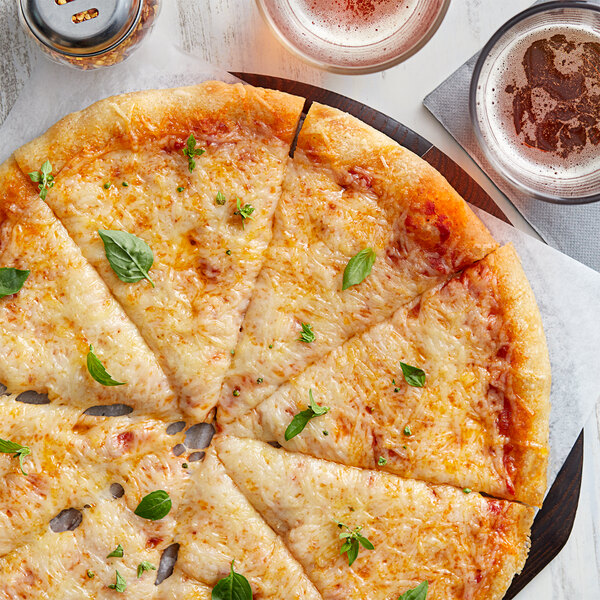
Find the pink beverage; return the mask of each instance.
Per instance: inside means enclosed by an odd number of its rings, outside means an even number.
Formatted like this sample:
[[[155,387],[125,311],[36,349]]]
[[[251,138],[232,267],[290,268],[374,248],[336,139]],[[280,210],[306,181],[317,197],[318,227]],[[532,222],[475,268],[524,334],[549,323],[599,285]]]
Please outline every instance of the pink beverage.
[[[332,70],[351,71],[373,71],[396,63],[419,49],[431,36],[444,16],[449,0],[257,0],[260,7],[268,22],[286,45],[306,59]]]

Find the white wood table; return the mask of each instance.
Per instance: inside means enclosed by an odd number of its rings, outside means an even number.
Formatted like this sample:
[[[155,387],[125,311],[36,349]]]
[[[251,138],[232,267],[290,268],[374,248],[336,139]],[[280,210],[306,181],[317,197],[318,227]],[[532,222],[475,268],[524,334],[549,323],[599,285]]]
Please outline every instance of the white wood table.
[[[185,49],[198,54],[207,61],[225,70],[253,72],[295,79],[330,89],[365,103],[402,122],[428,139],[470,173],[498,204],[516,227],[535,235],[529,226],[468,156],[422,105],[422,99],[486,42],[490,35],[506,20],[531,4],[531,0],[453,0],[445,19],[437,33],[423,49],[404,63],[381,73],[356,76],[330,74],[305,64],[282,47],[267,28],[252,0],[163,0],[164,6],[157,27],[170,27]],[[571,537],[560,555],[518,596],[518,600],[600,600],[600,515],[597,506],[600,496],[600,404],[586,426],[583,481],[579,508]],[[16,16],[17,0],[0,0],[0,124],[4,119],[29,73],[31,61],[39,52],[21,30]]]

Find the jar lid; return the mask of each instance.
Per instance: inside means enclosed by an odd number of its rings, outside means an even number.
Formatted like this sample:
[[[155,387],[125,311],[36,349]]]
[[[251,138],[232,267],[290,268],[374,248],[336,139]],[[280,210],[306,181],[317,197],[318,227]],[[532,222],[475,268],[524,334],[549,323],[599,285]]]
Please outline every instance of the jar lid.
[[[23,19],[34,35],[41,43],[58,52],[73,56],[89,56],[106,52],[121,42],[136,26],[141,14],[142,0],[21,0],[20,4]]]

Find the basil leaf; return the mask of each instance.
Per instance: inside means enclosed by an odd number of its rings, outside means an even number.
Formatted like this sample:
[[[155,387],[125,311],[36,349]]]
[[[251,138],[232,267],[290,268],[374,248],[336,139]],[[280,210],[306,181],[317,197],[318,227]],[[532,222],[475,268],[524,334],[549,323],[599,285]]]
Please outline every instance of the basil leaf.
[[[116,580],[115,584],[112,584],[108,586],[111,589],[113,589],[118,592],[125,592],[127,585],[126,580],[122,577],[118,571],[117,569],[116,571]]]
[[[51,173],[52,171],[52,166],[49,160],[46,160],[42,165],[39,172],[35,171],[28,174],[32,182],[38,183],[39,195],[41,199],[45,201],[49,189],[54,186],[54,178]]]
[[[365,537],[360,533],[363,528],[359,526],[352,530],[348,526],[341,522],[335,521],[339,528],[344,528],[347,530],[339,534],[340,539],[344,540],[340,550],[340,554],[348,553],[347,554],[349,565],[350,567],[356,559],[358,555],[361,544],[365,549],[374,550],[374,545]]]
[[[0,298],[2,298],[17,293],[22,287],[24,283],[30,274],[30,270],[21,270],[9,267],[0,268]]]
[[[286,429],[284,436],[286,441],[290,440],[302,432],[306,426],[309,421],[315,416],[313,411],[311,409],[307,409],[295,415],[290,423]]]
[[[154,566],[154,565],[147,561],[143,561],[138,565],[137,570],[137,578],[140,578],[145,571],[154,570],[158,569]]]
[[[152,520],[159,520],[165,517],[170,511],[172,507],[172,502],[167,492],[162,490],[157,490],[146,495],[139,504],[135,511],[135,514],[145,519]]]
[[[211,596],[212,600],[252,600],[253,596],[251,587],[247,579],[242,575],[235,572],[233,567],[234,561],[232,561],[230,575],[220,580],[213,589]]]
[[[288,441],[302,432],[310,420],[318,416],[320,416],[328,412],[331,408],[318,405],[313,398],[312,389],[309,389],[309,407],[295,415],[286,429],[284,436],[286,441]]]
[[[428,582],[424,581],[415,588],[411,589],[407,591],[398,598],[398,600],[425,600],[428,592]]]
[[[245,204],[242,206],[239,198],[236,199],[237,210],[232,214],[241,216],[243,228],[245,225],[245,219],[252,219],[251,214],[256,210],[253,206],[249,204]]]
[[[348,563],[350,567],[358,556],[359,550],[359,545],[357,539],[352,539],[350,542],[350,547],[347,551]]]
[[[116,557],[122,557],[124,556],[124,552],[123,548],[121,544],[118,544],[115,550],[113,550],[109,555],[108,553],[107,558]]]
[[[376,255],[373,249],[367,248],[360,251],[350,259],[344,271],[343,278],[343,283],[342,290],[345,290],[350,287],[359,284],[370,274],[376,259]]]
[[[300,341],[307,343],[312,343],[315,339],[315,335],[310,324],[302,323],[301,326],[302,330],[298,339]]]
[[[23,459],[27,456],[31,454],[30,448],[8,440],[4,440],[0,438],[0,453],[5,453],[10,454],[14,453],[14,457],[19,459],[20,468],[23,475],[27,476],[27,474],[24,470],[23,465]]]
[[[88,354],[87,355],[87,368],[89,373],[93,379],[102,385],[107,386],[116,386],[125,385],[125,382],[119,382],[115,380],[110,376],[101,362],[94,353],[92,345],[90,345]]]
[[[188,158],[188,168],[190,173],[192,173],[196,166],[196,163],[194,159],[197,156],[201,156],[205,151],[204,149],[196,148],[197,142],[193,134],[190,134],[186,142],[186,146],[183,150],[183,154]]]
[[[154,287],[154,283],[148,273],[154,262],[153,252],[145,241],[130,233],[117,230],[98,230],[99,234],[104,243],[105,253],[111,267],[120,280],[126,282],[137,282],[145,278]]]
[[[315,401],[312,393],[312,389],[309,389],[309,405],[315,416],[319,416],[324,414],[328,412],[331,408],[318,405]]]
[[[401,367],[405,381],[410,385],[414,387],[422,388],[425,384],[426,376],[425,372],[419,368],[400,362]]]

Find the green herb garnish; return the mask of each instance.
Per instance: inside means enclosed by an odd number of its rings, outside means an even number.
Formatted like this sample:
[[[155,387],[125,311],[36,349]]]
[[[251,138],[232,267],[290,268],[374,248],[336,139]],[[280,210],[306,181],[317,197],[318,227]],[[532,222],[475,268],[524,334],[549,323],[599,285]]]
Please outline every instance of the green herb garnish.
[[[116,548],[112,552],[108,554],[106,558],[116,557],[120,558],[124,556],[124,552],[123,548],[121,544],[118,544]]]
[[[398,598],[398,600],[426,600],[428,589],[428,582],[424,581],[415,588],[411,589],[407,591]]]
[[[51,173],[52,171],[52,166],[49,160],[46,160],[42,165],[39,171],[35,171],[28,174],[32,182],[38,183],[39,195],[40,198],[45,201],[47,196],[48,190],[54,186],[54,178]]]
[[[302,432],[310,420],[314,418],[322,415],[328,412],[331,408],[318,405],[313,398],[312,389],[309,389],[309,407],[295,415],[285,431],[285,440],[288,441]]]
[[[224,194],[220,191],[218,191],[216,195],[215,201],[217,205],[225,205],[226,201],[226,198]]]
[[[378,465],[380,466],[384,466],[387,464],[387,460],[385,457],[381,456],[378,459]]]
[[[239,198],[236,199],[237,210],[232,214],[241,216],[243,228],[245,225],[245,220],[254,218],[250,216],[255,210],[253,206],[249,204],[245,204],[242,206]]]
[[[113,589],[118,592],[125,592],[127,585],[126,580],[122,577],[118,571],[117,569],[116,571],[116,579],[115,584],[112,584],[108,586],[111,589]]]
[[[211,600],[252,600],[253,596],[251,587],[247,579],[242,575],[235,572],[233,567],[234,561],[232,561],[230,574],[226,577],[218,581],[212,591]]]
[[[146,242],[134,235],[127,232],[116,230],[99,230],[98,232],[104,244],[105,252],[108,261],[118,278],[125,282],[137,282],[145,278],[154,288],[154,283],[149,275],[149,271],[153,264],[154,259],[152,251]]]
[[[24,283],[27,279],[30,273],[30,270],[21,270],[10,267],[0,268],[0,299],[16,293],[21,290]]]
[[[200,156],[206,151],[204,149],[196,148],[196,140],[193,134],[190,134],[186,142],[186,146],[183,150],[183,154],[188,158],[188,168],[190,173],[192,173],[196,166],[195,157]]]
[[[182,186],[180,186],[176,188],[179,193],[183,192],[185,188]]]
[[[348,553],[347,554],[349,566],[351,566],[356,559],[361,545],[366,549],[370,550],[374,550],[373,544],[365,537],[360,533],[363,527],[357,527],[352,530],[346,525],[340,522],[336,521],[339,528],[344,528],[347,530],[339,534],[339,538],[344,541],[340,550],[340,554]]]
[[[107,190],[111,187],[111,183],[110,182],[106,182],[103,184],[103,188]]]
[[[350,287],[359,284],[370,274],[376,259],[376,255],[373,249],[367,248],[360,251],[350,259],[344,271],[343,278],[343,283],[342,290],[345,290]]]
[[[158,569],[154,566],[154,565],[147,561],[143,561],[138,565],[137,570],[137,578],[140,578],[145,571],[154,570]]]
[[[115,380],[110,376],[101,362],[94,353],[92,344],[90,345],[88,354],[87,355],[87,368],[89,373],[93,379],[102,385],[107,386],[116,386],[125,385],[125,382],[119,382]]]
[[[86,573],[87,577],[90,579],[94,578],[95,577],[95,573],[88,569]]]
[[[10,454],[14,454],[14,458],[18,458],[21,471],[22,471],[23,475],[27,476],[27,474],[24,470],[23,465],[23,459],[27,456],[31,454],[30,448],[11,441],[2,439],[0,437],[0,453]]]
[[[410,386],[422,388],[425,384],[426,376],[425,372],[422,369],[400,362],[400,364],[403,374],[405,380]]]
[[[167,492],[162,490],[157,490],[146,495],[139,504],[135,511],[135,514],[145,519],[155,521],[164,518],[170,511],[172,507],[172,502]]]
[[[410,425],[406,425],[403,432],[405,436],[411,436],[412,434],[412,432],[409,426]]]
[[[302,323],[301,326],[302,330],[298,339],[300,341],[306,343],[312,343],[315,339],[315,335],[310,324]]]

